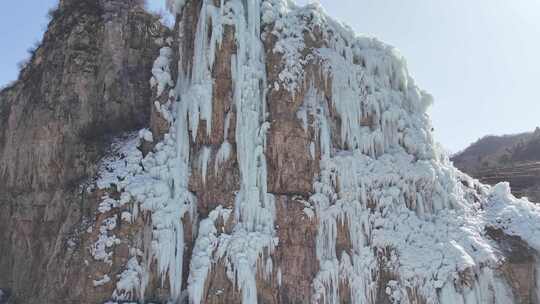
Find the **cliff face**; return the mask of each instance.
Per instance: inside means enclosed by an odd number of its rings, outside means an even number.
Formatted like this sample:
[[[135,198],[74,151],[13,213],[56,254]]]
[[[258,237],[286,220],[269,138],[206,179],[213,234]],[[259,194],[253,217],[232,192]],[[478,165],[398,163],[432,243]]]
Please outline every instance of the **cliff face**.
[[[492,185],[505,181],[509,182],[512,188],[512,193],[517,197],[526,197],[533,202],[540,202],[540,128],[537,128],[534,132],[515,135],[499,136],[489,136],[482,139],[473,144],[462,152],[454,156],[452,159],[456,167],[485,183]]]
[[[426,111],[432,98],[415,85],[397,51],[373,38],[359,37],[329,17],[316,5],[300,7],[283,0],[169,1],[169,7],[178,19],[171,34],[131,1],[105,1],[63,2],[32,62],[15,85],[1,93],[2,121],[0,171],[4,180],[0,217],[0,274],[0,287],[12,303],[102,303],[106,302],[179,303],[538,303],[540,210],[531,203],[511,197],[507,184],[487,187],[456,170],[434,144]]]
[[[68,247],[68,240],[85,219],[95,211],[92,195],[85,192],[84,181],[97,173],[97,161],[106,153],[111,137],[147,125],[150,114],[149,100],[152,94],[148,80],[151,76],[152,65],[160,46],[155,39],[162,39],[165,31],[158,19],[149,15],[131,1],[65,1],[60,2],[41,44],[32,57],[30,62],[21,72],[19,80],[0,93],[0,288],[10,292],[17,303],[29,303],[40,300],[57,302],[72,293],[81,294],[81,289],[70,289],[86,277],[81,271],[81,262]]]

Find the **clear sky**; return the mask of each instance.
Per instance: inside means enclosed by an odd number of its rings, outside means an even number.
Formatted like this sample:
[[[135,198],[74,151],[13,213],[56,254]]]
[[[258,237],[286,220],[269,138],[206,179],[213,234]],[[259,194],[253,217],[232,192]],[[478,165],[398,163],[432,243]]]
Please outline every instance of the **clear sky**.
[[[505,134],[531,131],[540,124],[540,98],[537,92],[540,86],[540,1],[534,0],[320,0],[322,4],[330,15],[347,23],[359,32],[375,36],[397,47],[408,60],[409,70],[420,86],[434,95],[435,104],[430,111],[438,140],[451,151],[456,152],[482,136],[489,134]],[[0,86],[15,79],[17,74],[17,63],[27,57],[26,50],[36,41],[40,39],[46,23],[45,15],[48,9],[56,4],[56,0],[20,0],[6,2],[0,12],[0,23],[2,42],[0,49]],[[164,0],[151,0],[155,8]]]

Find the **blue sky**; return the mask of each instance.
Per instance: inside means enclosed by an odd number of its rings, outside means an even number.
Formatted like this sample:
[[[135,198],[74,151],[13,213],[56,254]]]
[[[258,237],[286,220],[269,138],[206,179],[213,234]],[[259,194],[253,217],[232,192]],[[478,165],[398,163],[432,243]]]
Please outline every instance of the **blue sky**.
[[[320,0],[322,4],[330,15],[347,23],[359,32],[376,36],[398,48],[408,61],[410,71],[421,87],[434,94],[435,104],[430,110],[436,134],[436,139],[451,151],[456,152],[485,134],[504,134],[530,131],[540,124],[540,102],[537,91],[540,81],[540,18],[540,0],[406,0]],[[45,16],[48,9],[56,4],[56,0],[20,0],[6,1],[0,14],[0,25],[3,44],[0,50],[0,86],[17,78],[17,63],[27,57],[27,49],[40,39],[47,22]],[[163,0],[151,0],[153,8],[159,8]]]
[[[44,30],[47,24],[46,14],[50,8],[55,6],[58,0],[19,0],[15,1],[5,1],[0,12],[0,26],[1,30],[0,35],[2,42],[0,49],[0,86],[4,85],[16,79],[18,74],[18,69],[17,64],[28,57],[27,50],[38,41],[40,41]]]

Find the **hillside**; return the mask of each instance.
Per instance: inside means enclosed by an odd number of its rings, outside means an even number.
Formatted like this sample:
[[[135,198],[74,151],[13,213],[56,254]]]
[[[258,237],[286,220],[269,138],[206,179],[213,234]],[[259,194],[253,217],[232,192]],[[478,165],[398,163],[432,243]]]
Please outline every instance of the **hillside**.
[[[463,151],[453,156],[452,159],[456,167],[487,184],[495,185],[500,182],[509,181],[512,188],[512,193],[518,197],[528,197],[531,201],[540,202],[540,127],[533,132],[514,135],[498,136],[488,136],[479,140]]]

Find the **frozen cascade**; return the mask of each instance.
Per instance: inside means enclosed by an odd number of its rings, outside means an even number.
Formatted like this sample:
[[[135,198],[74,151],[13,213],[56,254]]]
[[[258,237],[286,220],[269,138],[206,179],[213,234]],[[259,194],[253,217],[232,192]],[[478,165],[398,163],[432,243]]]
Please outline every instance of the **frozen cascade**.
[[[126,269],[119,275],[119,279],[116,285],[116,289],[113,294],[113,299],[125,301],[132,299],[138,296],[142,298],[144,294],[140,295],[136,294],[141,291],[139,289],[142,284],[144,274],[144,270],[139,264],[137,257],[134,256],[128,261]]]
[[[157,144],[152,152],[142,161],[143,172],[138,172],[121,183],[126,185],[124,190],[140,202],[142,210],[151,212],[153,235],[149,250],[150,254],[144,255],[157,260],[157,269],[163,284],[168,277],[171,301],[178,304],[182,295],[182,285],[184,242],[184,216],[189,213],[192,224],[197,222],[196,197],[187,189],[190,172],[190,146],[189,129],[196,137],[199,120],[206,120],[207,134],[211,133],[212,98],[212,86],[211,69],[215,56],[215,45],[220,44],[222,35],[220,22],[221,12],[205,0],[197,28],[193,66],[190,78],[180,69],[176,87],[170,95],[179,101],[174,105],[167,105],[172,108],[159,111],[173,114],[174,120],[169,133],[165,135],[163,142]],[[141,279],[135,281],[140,285],[135,287],[140,293],[138,297],[143,299],[151,263],[147,258],[142,271]],[[204,146],[199,156],[200,167],[205,180],[211,150]],[[176,0],[168,2],[173,13],[179,14],[185,2]],[[158,59],[160,70],[169,71],[169,61],[163,59]],[[132,257],[125,273],[133,273],[133,265],[138,262],[137,257]],[[130,299],[135,298],[135,291],[127,291],[122,297],[115,293],[114,298],[124,300],[126,293]],[[206,38],[210,21],[213,26],[212,40],[207,43]],[[160,58],[169,58],[170,49],[161,52]],[[158,86],[158,95],[164,86]],[[138,213],[135,205],[134,216]],[[127,289],[116,286],[120,290]]]
[[[512,295],[508,284],[492,272],[501,261],[483,230],[488,223],[496,227],[502,226],[490,220],[505,214],[497,209],[492,216],[483,212],[485,205],[473,202],[470,189],[461,186],[465,177],[454,168],[434,144],[426,111],[433,98],[417,88],[407,71],[405,61],[397,51],[373,38],[356,36],[352,31],[326,16],[316,4],[300,7],[277,0],[268,0],[263,15],[268,24],[274,23],[271,33],[277,37],[276,50],[284,59],[285,88],[295,90],[306,75],[295,72],[306,63],[320,64],[331,94],[330,105],[340,119],[341,146],[334,146],[331,141],[326,101],[313,85],[309,85],[304,102],[297,115],[306,130],[311,127],[319,140],[322,160],[320,175],[315,183],[311,203],[315,206],[319,224],[316,247],[321,269],[313,282],[315,303],[340,303],[342,283],[348,286],[353,303],[375,303],[383,266],[388,267],[395,280],[388,282],[389,297],[396,303],[408,303],[412,294],[418,294],[429,303],[511,303]],[[300,53],[306,45],[301,40],[306,29],[321,33],[326,44],[305,56]],[[538,237],[531,236],[529,231],[540,231],[529,219],[527,224],[504,228],[507,233],[519,235],[534,245]],[[350,251],[336,252],[336,244],[339,225],[345,225],[350,241]],[[527,203],[522,204],[531,208],[508,215],[513,223],[536,211]],[[519,205],[519,200],[509,199],[509,191],[498,190],[508,204]]]
[[[191,162],[196,158],[205,183],[212,149],[204,145],[196,156],[190,156],[190,131],[195,140],[200,121],[205,121],[207,134],[211,133],[213,89],[212,70],[226,25],[234,31],[237,52],[231,59],[236,126],[236,151],[240,172],[240,184],[233,210],[217,207],[200,225],[192,256],[187,289],[191,304],[202,304],[206,280],[214,264],[224,260],[228,277],[242,293],[242,303],[257,303],[257,271],[262,271],[262,278],[270,280],[275,266],[271,255],[278,242],[275,226],[275,198],[267,191],[266,134],[270,127],[266,111],[266,65],[261,37],[261,22],[277,40],[273,52],[283,55],[283,68],[274,87],[294,92],[306,87],[304,103],[296,115],[307,133],[311,128],[315,135],[310,147],[312,157],[321,154],[320,173],[316,178],[310,200],[319,226],[315,242],[320,271],[312,282],[314,303],[339,303],[347,290],[354,304],[375,304],[381,287],[393,303],[414,303],[418,298],[430,303],[512,303],[512,291],[507,282],[494,271],[502,262],[496,248],[485,235],[484,228],[489,225],[526,241],[536,250],[540,250],[540,210],[528,202],[513,198],[504,183],[492,188],[481,185],[457,171],[434,143],[426,111],[432,97],[420,90],[408,74],[404,60],[397,51],[373,38],[360,36],[330,18],[315,4],[299,7],[286,0],[203,0],[195,35],[193,65],[182,67],[182,50],[176,87],[170,94],[173,101],[156,106],[171,124],[171,129],[145,158],[137,148],[141,141],[153,139],[151,132],[144,130],[138,138],[127,141],[121,151],[122,159],[110,159],[97,184],[100,189],[115,188],[122,196],[117,200],[105,196],[99,210],[104,213],[132,201],[133,221],[142,212],[150,215],[151,237],[143,252],[133,248],[129,262],[118,278],[113,298],[120,301],[143,300],[151,265],[155,261],[163,285],[168,284],[172,304],[181,301],[184,245],[184,222],[197,223],[196,198],[188,189]],[[163,48],[154,66],[152,83],[160,94],[171,86],[170,69],[171,48]],[[100,260],[108,263],[111,253],[106,250],[118,241],[109,233],[116,228],[108,220],[93,251]],[[232,113],[226,113],[224,141],[216,153],[215,170],[230,157],[233,150],[227,138]],[[303,55],[303,34],[316,29],[325,43]],[[316,64],[325,83],[320,88],[303,73],[306,64]],[[344,226],[350,249],[338,251],[335,244]],[[234,219],[232,232],[218,231],[217,223],[228,218]],[[168,1],[172,11],[179,15],[186,1]],[[282,268],[278,268],[276,281],[282,285]],[[341,123],[336,126],[332,115],[336,115]],[[331,140],[339,135],[340,143]]]
[[[208,275],[214,262],[213,255],[219,244],[218,231],[216,227],[216,222],[219,220],[227,221],[232,210],[224,209],[220,206],[212,211],[207,219],[202,220],[199,226],[199,233],[195,245],[190,266],[190,275],[188,281],[188,292],[192,303],[202,303],[205,282]]]
[[[264,90],[266,83],[265,66],[262,43],[260,39],[260,3],[248,3],[246,8],[242,1],[228,1],[218,8],[214,6],[212,1],[203,1],[195,39],[194,64],[189,77],[182,69],[181,64],[176,87],[171,96],[176,96],[179,102],[159,111],[173,113],[174,121],[170,131],[144,159],[136,148],[138,142],[123,155],[131,162],[118,161],[109,163],[107,170],[103,170],[104,180],[97,182],[103,190],[115,184],[118,191],[140,203],[133,206],[133,218],[137,217],[139,209],[150,212],[153,231],[149,254],[134,255],[122,276],[113,298],[120,300],[130,300],[144,297],[151,261],[138,263],[139,259],[149,256],[157,261],[157,268],[163,284],[167,277],[171,300],[174,304],[181,299],[184,243],[183,217],[188,212],[192,223],[196,221],[196,198],[187,190],[190,170],[190,145],[189,130],[196,137],[199,120],[205,120],[208,134],[211,130],[212,104],[212,78],[211,71],[215,58],[216,46],[220,45],[223,33],[223,24],[234,25],[238,51],[231,60],[234,82],[234,99],[237,111],[236,141],[242,181],[238,194],[235,213],[237,223],[232,235],[221,235],[216,253],[227,257],[230,277],[242,291],[244,303],[256,303],[256,273],[259,258],[269,254],[277,243],[273,226],[275,211],[273,197],[266,191],[266,166],[264,152],[268,123],[264,123],[266,98]],[[168,63],[169,49],[164,49],[156,62],[155,83],[160,91],[166,87],[165,80],[161,86],[158,78],[166,79],[168,84],[168,77],[161,77],[160,71],[169,71]],[[199,161],[204,177],[211,152],[208,147],[204,147],[199,154]],[[219,152],[221,162],[229,157],[231,148],[226,139]],[[207,274],[203,273],[203,279],[198,280],[190,278],[188,290],[197,290],[194,282],[203,282]],[[271,260],[267,260],[265,264],[272,266]],[[206,40],[211,30],[210,41]],[[195,293],[189,297],[197,297]]]
[[[178,89],[182,102],[188,105],[189,121],[193,139],[196,139],[200,119],[206,121],[206,130],[208,135],[211,135],[212,120],[213,86],[212,69],[215,59],[216,47],[221,45],[223,34],[223,23],[227,21],[227,17],[222,9],[214,6],[210,0],[204,0],[202,6],[197,26],[194,44],[194,50],[193,63],[191,71],[191,79],[181,70],[179,80],[181,85]],[[209,33],[211,38],[208,42]]]
[[[121,194],[121,200],[117,205],[133,200],[132,214],[135,220],[141,211],[150,213],[151,240],[144,249],[147,254],[133,255],[118,283],[113,298],[119,300],[143,299],[152,261],[157,261],[157,271],[163,286],[167,282],[172,303],[180,301],[182,290],[182,284],[184,245],[184,218],[187,213],[192,224],[197,222],[196,198],[188,189],[188,182],[190,171],[190,145],[188,128],[189,104],[185,102],[180,102],[165,110],[173,115],[175,119],[168,134],[165,134],[163,141],[157,144],[152,152],[143,158],[137,147],[142,139],[128,141],[121,152],[124,158],[108,160],[97,184],[100,189],[115,187]],[[160,64],[159,71],[169,71],[168,60],[157,59]],[[160,58],[170,54],[170,49],[162,49]],[[176,91],[171,91],[171,96],[178,96],[178,89],[182,87],[178,84]],[[149,132],[141,132],[142,136],[150,138]],[[166,85],[160,86],[158,81],[158,91],[164,89]],[[139,265],[139,259],[144,260]]]
[[[119,201],[107,203],[113,206],[120,206],[132,200],[133,204],[131,214],[135,220],[141,211],[150,213],[150,223],[151,239],[148,245],[144,249],[148,254],[139,254],[135,249],[126,268],[117,284],[117,290],[112,297],[118,300],[144,299],[144,291],[148,282],[148,274],[153,260],[157,261],[157,270],[164,286],[167,279],[172,301],[179,301],[181,294],[182,270],[184,246],[183,218],[187,213],[192,222],[197,222],[196,199],[187,189],[189,169],[189,144],[184,144],[189,141],[187,126],[187,110],[179,104],[177,114],[177,118],[170,133],[164,136],[164,140],[156,145],[155,149],[144,158],[137,148],[143,138],[128,139],[119,153],[121,157],[106,160],[97,184],[100,189],[107,189],[113,187],[121,194]],[[107,229],[112,230],[116,226],[111,224]],[[104,197],[107,202],[111,201],[111,197]],[[143,263],[138,262],[142,257]]]
[[[236,131],[237,157],[240,169],[241,185],[236,198],[234,211],[236,224],[231,235],[223,234],[219,236],[216,248],[217,258],[226,258],[227,273],[229,277],[242,292],[242,303],[257,303],[257,293],[256,278],[259,260],[266,257],[265,276],[272,271],[270,254],[277,243],[275,236],[274,223],[275,212],[274,199],[267,191],[267,180],[265,149],[266,135],[269,125],[266,121],[266,97],[265,93],[266,77],[264,51],[260,36],[260,1],[250,1],[230,0],[222,3],[221,9],[227,17],[227,24],[234,26],[237,50],[231,59],[233,86],[233,98],[236,108]],[[203,278],[195,266],[190,273],[189,288],[191,301],[198,304],[201,300],[200,296],[206,279],[207,271],[203,272]],[[227,114],[224,143],[218,153],[216,164],[227,159],[231,149],[226,137],[230,118]],[[198,242],[207,235],[208,228],[201,227]],[[199,251],[194,251],[194,256],[200,255]],[[222,25],[212,23],[213,27]]]
[[[265,276],[272,271],[270,255],[277,243],[274,226],[275,208],[273,196],[267,192],[267,177],[266,158],[264,153],[266,142],[266,134],[270,124],[266,120],[266,74],[264,52],[262,42],[260,38],[261,28],[261,1],[229,1],[232,5],[237,22],[235,26],[237,46],[237,54],[232,59],[232,67],[234,91],[233,97],[237,111],[236,137],[237,147],[237,156],[240,169],[241,181],[241,188],[236,197],[235,208],[236,225],[230,238],[226,243],[225,252],[228,259],[228,267],[231,281],[236,279],[236,283],[242,292],[242,303],[257,303],[257,296],[256,277],[259,259],[266,258]]]

